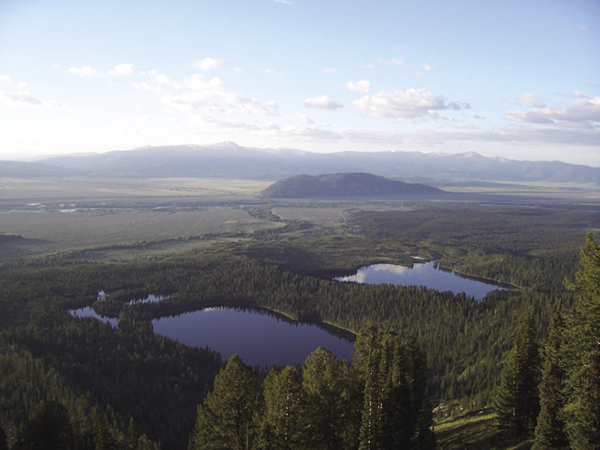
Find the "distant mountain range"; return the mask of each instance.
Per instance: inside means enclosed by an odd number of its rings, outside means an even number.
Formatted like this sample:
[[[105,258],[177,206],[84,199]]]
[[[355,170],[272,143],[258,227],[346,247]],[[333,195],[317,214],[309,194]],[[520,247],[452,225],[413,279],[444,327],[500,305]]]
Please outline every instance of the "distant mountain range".
[[[442,194],[445,192],[437,188],[421,184],[411,184],[403,182],[390,180],[384,177],[366,173],[338,173],[313,176],[305,175],[294,176],[277,182],[262,191],[263,198],[360,198],[389,197]]]
[[[515,182],[538,181],[555,182],[600,183],[600,168],[553,161],[520,161],[485,157],[477,153],[445,154],[410,152],[361,152],[313,153],[290,149],[265,149],[242,147],[232,142],[201,146],[193,145],[183,145],[148,147],[90,155],[54,157],[31,163],[0,161],[0,177],[35,177],[70,176],[147,178],[216,177],[277,180],[300,174],[316,175],[328,173],[346,173],[367,172],[387,177],[413,181],[454,180],[510,181]]]

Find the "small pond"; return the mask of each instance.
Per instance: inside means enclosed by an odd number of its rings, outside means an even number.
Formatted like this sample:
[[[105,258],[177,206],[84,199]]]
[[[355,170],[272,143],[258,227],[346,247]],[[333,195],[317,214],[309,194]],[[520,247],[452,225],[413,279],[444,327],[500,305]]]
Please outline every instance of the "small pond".
[[[298,322],[263,310],[219,307],[201,310],[170,317],[152,320],[154,332],[169,337],[187,345],[198,347],[208,347],[220,353],[224,361],[237,353],[245,364],[262,367],[274,364],[287,364],[302,363],[317,347],[323,347],[330,351],[340,359],[350,359],[354,348],[352,341],[354,336],[341,330],[319,324]]]
[[[110,318],[98,315],[92,308],[91,305],[87,307],[81,308],[74,310],[69,310],[69,312],[72,316],[82,318],[90,317],[102,321],[102,322],[111,324],[111,326],[116,327],[118,324],[118,319],[114,318]]]
[[[478,279],[470,278],[451,271],[439,268],[435,262],[417,263],[410,267],[387,264],[378,264],[360,268],[355,275],[335,278],[336,281],[376,284],[386,283],[407,286],[412,285],[423,286],[441,291],[451,291],[456,294],[463,293],[480,301],[490,292],[494,290],[503,289],[500,285]]]

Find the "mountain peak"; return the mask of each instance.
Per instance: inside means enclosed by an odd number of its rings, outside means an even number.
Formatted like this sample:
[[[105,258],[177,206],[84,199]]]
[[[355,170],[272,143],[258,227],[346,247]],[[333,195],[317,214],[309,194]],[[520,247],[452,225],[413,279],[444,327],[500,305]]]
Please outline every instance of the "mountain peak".
[[[240,148],[240,146],[236,143],[232,141],[227,140],[222,142],[214,144],[210,144],[204,145],[204,147],[217,148]]]

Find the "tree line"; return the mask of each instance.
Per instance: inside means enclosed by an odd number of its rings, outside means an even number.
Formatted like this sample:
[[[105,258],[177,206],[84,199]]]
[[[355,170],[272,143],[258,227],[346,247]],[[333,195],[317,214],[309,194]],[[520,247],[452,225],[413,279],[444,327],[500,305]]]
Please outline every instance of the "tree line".
[[[542,351],[537,336],[534,314],[531,310],[523,320],[513,348],[504,364],[494,402],[498,417],[498,425],[511,439],[520,439],[529,435],[534,437],[533,449],[567,449],[590,450],[600,448],[600,248],[589,233],[581,253],[581,268],[576,274],[574,280],[567,283],[568,288],[576,292],[577,300],[572,309],[565,314],[560,301],[556,304]]]
[[[406,449],[435,449],[435,437],[432,430],[433,418],[431,405],[426,395],[427,371],[424,354],[414,342],[404,342],[395,332],[385,332],[369,326],[359,333],[356,341],[357,355],[350,365],[320,347],[308,357],[302,366],[274,368],[268,371],[262,382],[254,371],[234,355],[216,377],[213,389],[198,408],[197,419],[188,449],[317,449],[364,450],[405,448]]]

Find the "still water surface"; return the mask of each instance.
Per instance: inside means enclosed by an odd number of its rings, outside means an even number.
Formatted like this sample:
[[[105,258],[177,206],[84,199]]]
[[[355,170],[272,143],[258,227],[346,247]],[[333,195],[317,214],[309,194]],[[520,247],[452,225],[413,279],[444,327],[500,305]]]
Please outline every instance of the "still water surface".
[[[335,279],[339,281],[372,284],[380,284],[385,283],[408,286],[412,285],[423,286],[441,291],[451,291],[456,294],[464,292],[468,296],[474,297],[478,301],[482,300],[489,292],[503,288],[498,285],[456,274],[456,272],[439,269],[434,262],[415,264],[411,267],[387,264],[378,264],[360,268],[355,275]]]
[[[335,335],[316,324],[296,322],[261,310],[239,309],[221,307],[201,310],[170,317],[156,319],[151,322],[155,332],[179,341],[184,344],[197,347],[208,347],[220,353],[225,360],[237,353],[245,364],[251,365],[268,366],[272,364],[287,364],[302,363],[317,347],[323,347],[335,354],[340,359],[350,359],[354,348],[349,335],[345,338],[339,335]]]
[[[269,367],[273,364],[287,364],[302,363],[317,347],[324,347],[341,359],[350,360],[352,355],[354,335],[339,329],[322,324],[298,322],[265,310],[220,307],[206,309],[158,319],[152,321],[154,332],[178,341],[186,345],[203,348],[207,347],[221,354],[224,361],[237,353],[244,363],[252,366]],[[118,326],[118,320],[98,315],[91,307],[68,311],[75,317],[91,317],[109,324],[114,327]],[[153,297],[149,301],[160,301],[159,297]]]
[[[221,354],[224,361],[236,353],[248,365],[270,366],[272,364],[287,364],[301,363],[318,347],[324,347],[341,359],[350,359],[353,349],[353,336],[336,329],[312,323],[300,323],[264,310],[220,307],[206,309],[153,320],[152,324],[155,332],[178,341],[183,344],[202,348],[207,347]],[[379,264],[361,268],[355,275],[335,279],[341,281],[374,284],[387,283],[399,285],[421,285],[442,291],[462,292],[481,301],[489,291],[503,288],[497,285],[457,275],[453,272],[439,269],[432,261],[407,267],[387,264]],[[117,320],[98,316],[90,307],[73,310],[71,314],[80,317],[93,317],[117,327]],[[163,297],[150,296],[136,301],[149,302],[161,301]],[[100,302],[106,297],[102,291],[99,295]]]

